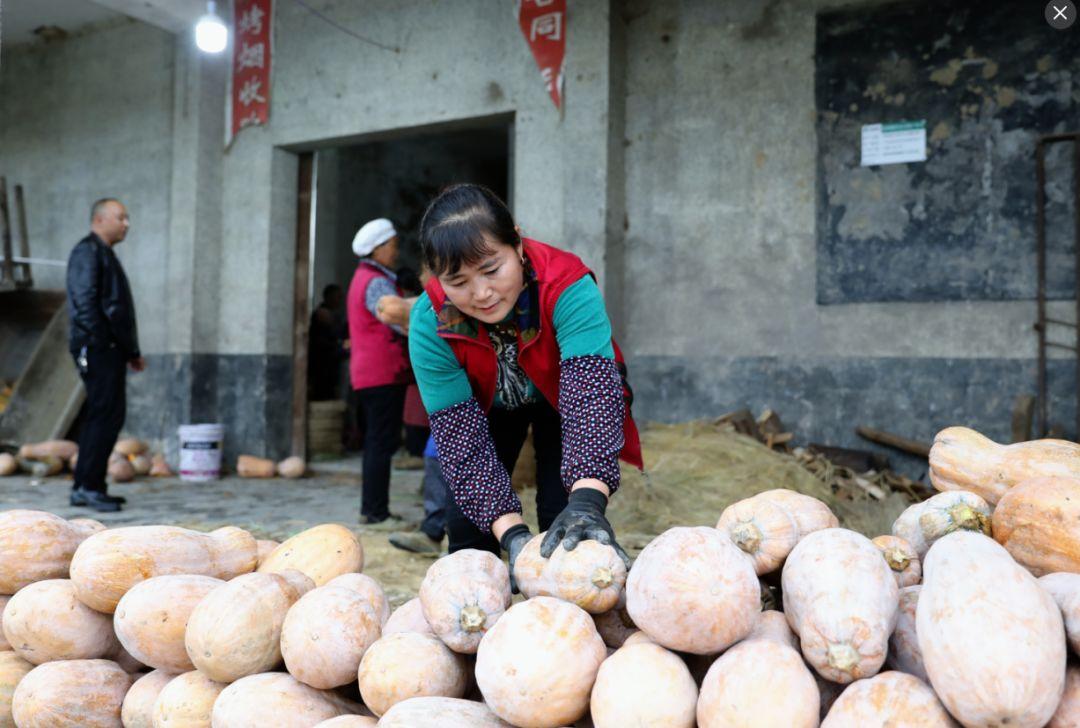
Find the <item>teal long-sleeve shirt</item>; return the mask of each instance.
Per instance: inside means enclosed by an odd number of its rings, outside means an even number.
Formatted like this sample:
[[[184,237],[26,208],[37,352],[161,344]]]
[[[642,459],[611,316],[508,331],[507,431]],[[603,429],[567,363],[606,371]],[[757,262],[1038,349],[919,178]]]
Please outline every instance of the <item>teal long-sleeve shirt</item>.
[[[425,408],[430,414],[458,404],[474,396],[466,373],[457,360],[448,342],[438,336],[436,315],[429,297],[425,292],[416,302],[411,312],[409,334],[409,351],[411,363]],[[582,356],[600,356],[610,359],[614,358],[611,336],[611,327],[600,290],[593,278],[587,274],[562,292],[556,303],[553,315],[553,327],[562,360]],[[531,393],[536,394],[535,385],[530,382]]]

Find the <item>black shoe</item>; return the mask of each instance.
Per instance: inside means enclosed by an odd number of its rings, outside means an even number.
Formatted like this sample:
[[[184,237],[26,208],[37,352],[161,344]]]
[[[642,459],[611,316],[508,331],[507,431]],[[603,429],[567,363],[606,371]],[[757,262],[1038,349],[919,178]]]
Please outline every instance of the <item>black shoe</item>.
[[[98,491],[90,491],[80,488],[74,488],[70,498],[70,502],[72,506],[83,506],[88,505],[85,494],[93,492],[98,493],[103,501],[117,503],[121,505],[127,503],[126,498],[119,496],[113,496],[106,493],[101,493]]]
[[[83,506],[92,508],[99,512],[116,512],[122,510],[122,506],[117,497],[113,497],[97,491],[76,490],[71,493],[70,502],[71,506]]]

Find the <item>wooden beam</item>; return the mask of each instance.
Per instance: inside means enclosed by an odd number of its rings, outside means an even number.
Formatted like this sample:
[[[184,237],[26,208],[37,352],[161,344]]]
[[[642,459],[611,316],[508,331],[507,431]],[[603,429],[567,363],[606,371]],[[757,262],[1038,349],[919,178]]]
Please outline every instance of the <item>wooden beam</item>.
[[[856,429],[857,434],[865,439],[928,459],[930,445],[925,443],[883,431],[859,425]]]
[[[294,276],[293,378],[291,454],[306,459],[307,417],[308,339],[309,309],[310,230],[314,156],[310,151],[299,155],[297,207],[297,219]]]

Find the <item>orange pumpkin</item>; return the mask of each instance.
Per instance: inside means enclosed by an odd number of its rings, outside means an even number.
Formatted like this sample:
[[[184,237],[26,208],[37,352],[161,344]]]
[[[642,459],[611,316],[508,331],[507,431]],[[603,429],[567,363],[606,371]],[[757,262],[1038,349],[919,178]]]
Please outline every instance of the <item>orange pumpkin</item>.
[[[276,728],[309,728],[324,720],[361,711],[362,706],[342,698],[332,691],[317,690],[301,683],[286,673],[269,672],[251,675],[238,680],[222,690],[214,703],[212,714],[212,728],[249,728],[253,726],[272,726]]]
[[[154,704],[164,687],[173,679],[176,675],[160,670],[155,670],[136,679],[124,697],[121,709],[121,722],[125,728],[154,728],[153,719]]]
[[[798,525],[785,507],[767,497],[750,497],[726,507],[715,527],[724,533],[744,552],[753,560],[755,571],[759,576],[779,569],[801,536]]]
[[[152,708],[153,728],[210,728],[214,702],[227,685],[212,680],[199,671],[190,671],[175,677],[162,689]]]
[[[18,728],[119,728],[121,724],[121,709],[124,698],[131,684],[131,678],[116,663],[106,660],[62,660],[38,665],[23,678],[14,691],[12,713]]]
[[[489,552],[472,549],[465,549],[440,558],[430,566],[421,585],[419,595],[425,619],[435,635],[454,651],[469,654],[475,653],[483,636],[496,622],[510,605],[511,595],[508,570],[501,560]]]
[[[560,543],[550,557],[545,559],[540,553],[540,547],[546,533],[540,533],[528,541],[519,554],[515,563],[515,578],[519,589],[526,597],[551,596],[573,603],[592,614],[599,614],[614,608],[622,592],[627,573],[625,565],[612,547],[593,540],[582,541],[573,551],[567,551]]]
[[[407,699],[422,696],[460,698],[464,696],[468,687],[470,672],[464,656],[453,652],[436,637],[412,632],[402,632],[385,636],[374,643],[364,654],[358,669],[359,690],[365,705],[378,716],[385,714],[392,706]]]
[[[257,552],[255,540],[247,531],[232,527],[221,528],[209,533],[202,533],[174,526],[136,526],[108,530],[92,535],[82,543],[72,558],[70,572],[80,600],[97,611],[112,615],[122,595],[138,583],[155,576],[183,574],[205,575],[225,580],[253,570]]]
[[[191,612],[185,634],[185,647],[194,666],[212,680],[229,683],[246,676],[271,670],[281,661],[280,641],[283,622],[289,609],[299,598],[313,587],[311,580],[299,572],[289,570],[280,574],[245,574],[217,587],[205,596]]]
[[[869,726],[888,726],[892,728],[952,728],[957,726],[930,687],[917,677],[906,673],[889,671],[881,673],[868,679],[858,681],[848,686],[835,702],[820,728],[865,728]]]
[[[1053,476],[1080,478],[1080,444],[1061,440],[1046,439],[1002,445],[996,443],[973,430],[962,427],[950,427],[938,433],[929,454],[930,478],[935,488],[941,491],[962,490],[976,493],[991,504],[996,504],[1009,489],[1023,481],[1034,477]]]
[[[635,625],[662,647],[697,654],[712,654],[722,651],[747,635],[753,627],[760,612],[760,587],[751,560],[723,534],[714,528],[701,527],[691,528],[677,527],[668,530],[649,543],[635,561],[627,580],[627,610]]]
[[[372,604],[359,592],[329,583],[305,593],[288,611],[282,624],[280,643],[282,655],[289,673],[298,680],[314,688],[327,689],[343,686],[356,680],[357,670],[365,653],[380,637],[381,624]]]
[[[618,649],[600,665],[590,699],[591,718],[595,728],[622,728],[633,725],[653,725],[668,728],[694,728],[698,690],[690,671],[679,657],[656,644],[640,644]]]
[[[1066,650],[1061,613],[1052,598],[1026,569],[1015,563],[1006,550],[990,538],[973,532],[959,531],[941,538],[930,550],[924,562],[924,578],[915,616],[918,638],[930,684],[951,714],[966,725],[1042,726],[1052,717],[1064,689]]]
[[[191,575],[167,575],[152,578],[137,584],[120,599],[113,620],[115,632],[124,648],[137,660],[150,667],[176,674],[195,669],[185,649],[185,631],[192,612],[205,596],[225,582],[209,576]]]
[[[399,632],[416,632],[434,635],[423,614],[423,608],[418,596],[406,602],[392,612],[382,629],[383,635]]]
[[[57,660],[87,660],[107,657],[118,646],[110,617],[88,608],[77,599],[75,588],[69,579],[53,579],[34,583],[22,589],[10,599],[4,610],[2,625],[6,639],[15,651],[26,660],[36,665]]]
[[[1022,481],[1003,495],[993,513],[993,535],[1018,563],[1026,567],[1036,576],[1059,572],[1080,572],[1080,475],[1078,478],[1042,477]]]
[[[554,728],[578,720],[588,709],[591,690],[599,668],[606,656],[606,648],[587,612],[572,604],[549,597],[536,597],[509,608],[481,640],[475,668],[476,680],[487,704],[497,716],[515,725],[533,728]]]
[[[359,538],[347,528],[338,524],[322,524],[306,530],[286,540],[261,562],[258,568],[259,573],[277,573],[287,569],[295,569],[305,574],[314,581],[315,586],[322,586],[340,574],[361,572],[364,564],[364,552]]]
[[[48,579],[64,579],[68,577],[70,563],[77,548],[92,532],[87,526],[73,523],[47,512],[30,510],[9,510],[0,513],[0,594],[11,595],[31,583]]]

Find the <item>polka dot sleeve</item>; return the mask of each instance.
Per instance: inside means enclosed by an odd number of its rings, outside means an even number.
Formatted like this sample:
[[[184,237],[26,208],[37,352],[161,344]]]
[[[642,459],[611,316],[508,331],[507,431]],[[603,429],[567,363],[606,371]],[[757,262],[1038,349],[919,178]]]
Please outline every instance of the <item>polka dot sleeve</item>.
[[[623,428],[625,409],[622,383],[615,361],[602,356],[580,356],[562,360],[560,365],[559,408],[562,420],[562,457],[561,474],[564,485],[568,490],[578,480],[589,478],[600,480],[614,493],[620,485],[619,454],[624,445]]]
[[[503,514],[523,512],[521,503],[511,486],[510,476],[498,458],[485,415],[475,398],[471,397],[464,401],[429,414],[431,430],[437,449],[441,468],[455,502],[467,518],[485,532],[490,532],[492,523]]]

